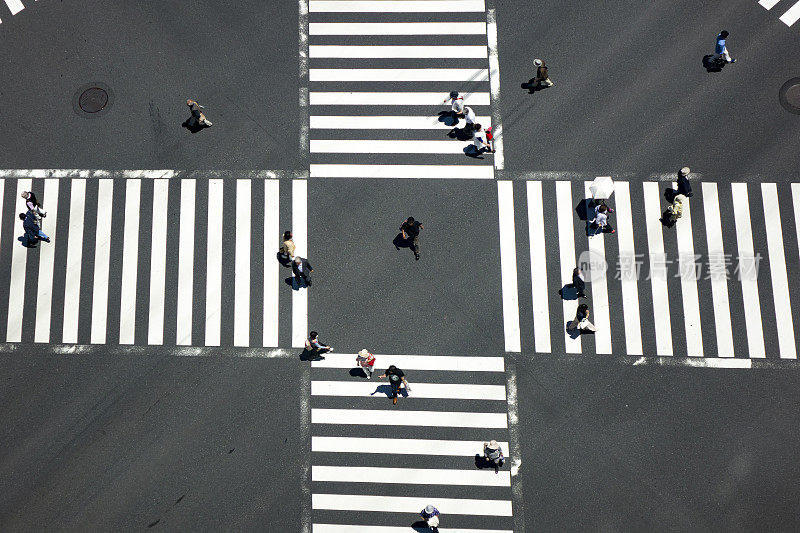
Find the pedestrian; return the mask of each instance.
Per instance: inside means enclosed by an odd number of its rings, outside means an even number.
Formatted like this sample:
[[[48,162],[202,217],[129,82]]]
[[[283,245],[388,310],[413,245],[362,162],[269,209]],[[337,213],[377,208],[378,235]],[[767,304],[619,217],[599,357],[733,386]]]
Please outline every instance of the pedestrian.
[[[572,277],[572,281],[571,285],[577,292],[577,298],[588,298],[585,294],[585,282],[583,276],[582,270],[577,266],[573,271]]]
[[[688,198],[693,196],[691,185],[688,178],[690,171],[690,167],[682,167],[678,173],[677,184],[677,194],[682,195]]]
[[[280,255],[282,259],[281,261],[284,265],[288,267],[291,263],[294,257],[294,253],[296,248],[295,244],[293,241],[291,232],[287,230],[283,233],[282,243],[279,250]]]
[[[299,285],[300,283],[305,284],[305,286],[310,287],[312,283],[310,276],[310,273],[314,271],[308,260],[299,256],[295,256],[292,265],[292,270]]]
[[[464,129],[465,133],[470,134],[473,132],[476,121],[476,116],[474,111],[468,106],[464,106],[464,116],[466,124]]]
[[[460,97],[458,91],[450,91],[449,98],[445,99],[443,103],[451,105],[451,110],[453,114],[456,118],[464,118],[464,108],[463,97]]]
[[[420,260],[419,234],[421,229],[425,229],[423,225],[412,217],[408,217],[406,221],[401,224],[400,229],[403,237],[406,241],[411,240],[412,248],[416,260]]]
[[[568,324],[567,329],[571,331],[578,329],[582,331],[586,330],[593,333],[597,331],[596,327],[589,321],[589,309],[587,304],[580,304],[577,309],[576,316],[574,320]]]
[[[332,347],[321,343],[318,339],[318,333],[315,331],[311,331],[308,338],[305,342],[305,350],[310,354],[312,359],[323,359],[322,354],[334,351]]]
[[[729,35],[728,31],[723,30],[718,34],[716,38],[715,53],[713,57],[713,61],[719,61],[723,58],[726,63],[735,63],[737,59],[732,59],[727,48],[726,44],[726,40]]]
[[[370,379],[374,371],[375,360],[375,356],[371,353],[365,349],[361,349],[358,353],[356,360],[357,364],[363,371],[368,379]]]
[[[35,215],[37,219],[37,223],[39,222],[40,218],[45,217],[47,213],[42,210],[42,206],[38,201],[35,195],[32,191],[24,191],[21,193],[21,197],[26,200],[26,205],[27,209]]]
[[[538,59],[534,59],[534,65],[536,68],[536,74],[534,80],[534,87],[537,88],[541,85],[545,87],[550,87],[555,84],[549,78],[548,68],[543,60],[536,58]]]
[[[429,528],[434,531],[438,532],[439,518],[440,512],[432,505],[427,505],[420,513],[420,515],[426,522]]]
[[[196,124],[207,127],[211,127],[213,125],[211,121],[209,121],[201,110],[205,108],[200,105],[195,101],[191,99],[187,99],[187,105],[190,109],[191,114],[191,118],[189,120],[189,127],[193,126]]]
[[[672,204],[667,208],[666,213],[668,217],[668,225],[674,225],[682,216],[684,206],[683,203],[687,201],[687,197],[681,194],[677,194],[673,199]],[[664,218],[662,215],[662,222],[664,222]]]
[[[19,238],[23,245],[27,247],[36,247],[39,240],[49,243],[50,239],[41,229],[37,222],[37,216],[30,210],[26,213],[20,213],[19,217],[23,224],[23,228],[25,232],[24,236]]]
[[[497,474],[503,465],[505,460],[502,449],[495,439],[489,442],[484,444],[484,457],[486,461],[494,465],[495,471]]]
[[[402,370],[398,368],[394,365],[390,365],[383,375],[378,377],[381,379],[388,377],[391,388],[393,404],[396,405],[401,384],[404,385],[407,393],[411,391],[410,387]]]
[[[486,131],[483,129],[481,124],[474,124],[473,142],[477,150],[477,156],[485,152],[494,152],[494,151],[489,144]]]
[[[592,229],[596,230],[589,236],[599,233],[597,232],[607,233],[616,233],[612,226],[608,222],[608,216],[609,208],[604,204],[600,204],[596,209],[595,217],[590,221]]]

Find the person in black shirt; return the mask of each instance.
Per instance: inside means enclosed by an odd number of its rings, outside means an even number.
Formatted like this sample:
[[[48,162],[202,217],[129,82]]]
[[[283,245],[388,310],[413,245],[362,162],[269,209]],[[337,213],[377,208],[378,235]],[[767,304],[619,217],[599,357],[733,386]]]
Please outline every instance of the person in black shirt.
[[[187,105],[190,109],[191,117],[188,122],[190,127],[194,127],[197,125],[201,126],[210,127],[213,125],[211,121],[209,121],[201,110],[205,108],[195,101],[191,99],[187,99]]]
[[[396,404],[401,384],[404,384],[407,392],[410,392],[410,388],[408,383],[405,378],[403,371],[394,365],[390,365],[388,369],[385,371],[384,375],[380,376],[381,379],[388,377],[392,392],[393,404]]]
[[[413,250],[415,255],[415,259],[419,260],[420,256],[419,249],[419,234],[421,229],[425,228],[419,221],[415,221],[414,217],[410,217],[401,225],[400,229],[404,239],[411,241]]]

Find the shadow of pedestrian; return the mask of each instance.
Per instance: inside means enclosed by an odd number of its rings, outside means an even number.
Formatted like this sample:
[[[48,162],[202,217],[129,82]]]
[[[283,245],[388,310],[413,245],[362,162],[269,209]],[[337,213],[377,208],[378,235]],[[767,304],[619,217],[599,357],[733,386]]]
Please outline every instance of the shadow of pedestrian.
[[[402,233],[398,233],[395,237],[393,241],[393,245],[399,250],[401,248],[412,248],[413,244],[411,239],[404,239]]]
[[[486,158],[481,156],[483,149],[479,149],[474,145],[467,145],[463,150],[464,154],[469,157],[482,160]]]
[[[559,290],[559,294],[563,300],[578,300],[578,290],[571,284],[566,284]]]
[[[569,328],[570,324],[574,321],[571,320],[566,323],[566,331],[568,335],[571,339],[575,339],[579,338],[582,332],[582,330],[576,327],[577,328],[571,329]]]
[[[465,127],[466,128],[453,128],[447,135],[451,138],[456,139],[460,141],[467,141],[471,140],[474,136],[471,130],[469,130]]]
[[[594,217],[594,201],[591,199],[581,199],[576,206],[575,211],[580,220],[585,221],[589,219],[590,213],[593,219]]]
[[[299,281],[294,275],[289,277],[284,280],[286,284],[292,287],[292,290],[298,290],[301,288],[307,288],[307,284],[303,281]]]
[[[357,377],[366,378],[368,377],[365,372],[365,371],[360,368],[351,368],[349,371],[349,375],[352,377]]]
[[[283,266],[289,268],[291,267],[291,259],[286,256],[280,252],[277,252],[276,257],[277,261]]]
[[[674,201],[675,196],[676,196],[678,191],[670,187],[671,188],[666,188],[664,192],[664,197],[666,201],[671,205]]]
[[[676,221],[671,219],[671,214],[667,208],[662,214],[660,221],[664,227],[671,228],[675,226],[676,222]]]
[[[527,83],[522,83],[521,88],[529,91],[528,94],[533,94],[548,87],[541,85],[535,82],[535,78],[531,78]]]
[[[457,125],[459,121],[457,115],[452,111],[441,111],[437,114],[439,115],[438,121],[448,126],[452,127]]]
[[[411,525],[413,531],[430,533],[432,531],[438,531],[438,528],[430,528],[425,520],[419,520],[415,522]]]
[[[191,117],[182,123],[182,127],[186,128],[193,134],[197,133],[205,128],[207,126],[202,125],[197,120]]]
[[[715,72],[721,72],[723,64],[719,64],[713,61],[713,55],[705,55],[702,60],[703,67],[710,73]]]

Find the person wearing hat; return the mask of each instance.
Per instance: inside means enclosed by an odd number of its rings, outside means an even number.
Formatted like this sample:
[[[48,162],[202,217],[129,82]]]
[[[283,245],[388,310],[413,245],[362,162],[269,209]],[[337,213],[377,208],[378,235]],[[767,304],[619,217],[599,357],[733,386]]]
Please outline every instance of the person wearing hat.
[[[541,84],[545,87],[550,87],[554,85],[552,81],[549,78],[548,69],[544,61],[538,58],[534,60],[534,64],[537,68],[536,75],[534,79],[534,86],[538,88]]]
[[[677,184],[677,195],[683,195],[688,198],[693,196],[691,185],[688,178],[690,171],[690,167],[682,167],[678,173]]]
[[[438,531],[439,519],[440,512],[434,506],[429,504],[420,512],[420,516],[426,521],[428,526],[434,531]]]
[[[356,360],[358,365],[362,368],[367,378],[370,379],[374,371],[375,357],[372,353],[369,352],[365,349],[361,349],[358,353]]]
[[[390,365],[383,375],[378,377],[381,379],[388,378],[391,387],[393,404],[396,405],[401,384],[405,385],[405,388],[408,393],[411,390],[409,385],[402,370],[398,368],[394,365]]]
[[[484,456],[487,462],[494,464],[495,472],[499,473],[499,468],[503,466],[505,460],[502,449],[495,439],[489,442],[484,444]]]
[[[449,98],[445,99],[443,103],[451,105],[452,112],[456,118],[464,118],[464,108],[463,97],[460,97],[458,91],[450,91]]]

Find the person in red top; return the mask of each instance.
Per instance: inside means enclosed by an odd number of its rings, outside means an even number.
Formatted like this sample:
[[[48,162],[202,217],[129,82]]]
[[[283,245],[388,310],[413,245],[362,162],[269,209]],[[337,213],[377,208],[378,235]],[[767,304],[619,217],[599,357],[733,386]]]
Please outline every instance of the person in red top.
[[[370,379],[374,371],[375,357],[372,353],[369,352],[365,349],[361,349],[358,353],[356,360],[358,365],[362,368],[367,378]]]

